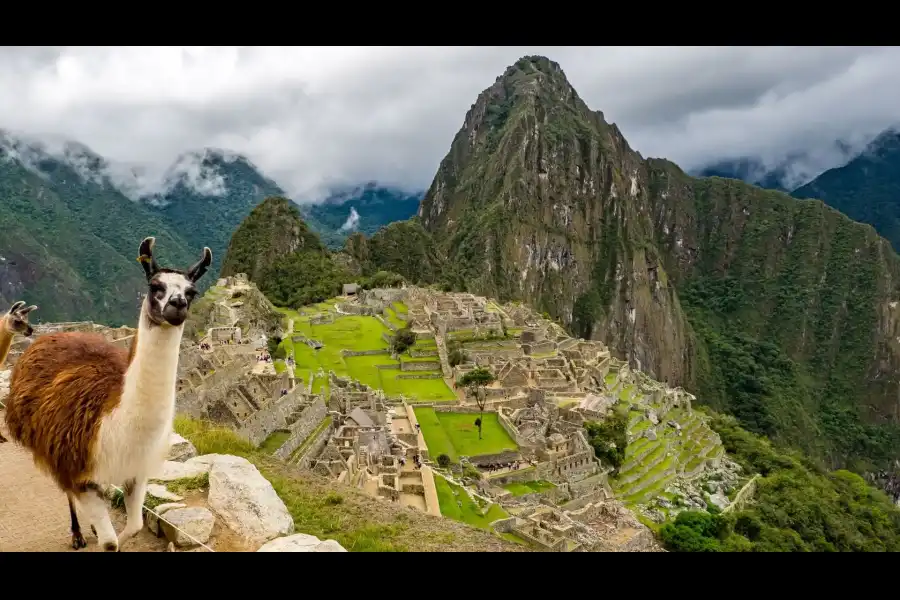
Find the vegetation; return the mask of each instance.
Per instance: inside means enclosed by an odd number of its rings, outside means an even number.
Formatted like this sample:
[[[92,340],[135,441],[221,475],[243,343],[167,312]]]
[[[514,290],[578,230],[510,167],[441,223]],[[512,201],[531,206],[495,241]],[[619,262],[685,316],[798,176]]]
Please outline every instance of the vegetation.
[[[304,219],[320,236],[328,247],[333,250],[341,250],[348,236],[354,232],[370,236],[374,234],[381,228],[394,222],[407,220],[416,214],[422,194],[409,194],[402,191],[373,184],[369,184],[361,188],[335,194],[320,203],[304,204],[300,209]],[[352,210],[360,217],[355,228],[345,228]]]
[[[473,530],[367,497],[351,488],[342,488],[333,482],[307,472],[296,470],[254,448],[250,442],[241,438],[229,429],[179,416],[175,422],[175,430],[194,444],[200,454],[230,454],[244,457],[254,464],[272,485],[293,518],[296,530],[325,539],[334,539],[351,552],[436,551],[450,549],[466,551],[491,549],[501,551],[509,547],[495,536]],[[472,515],[458,520],[476,525],[507,516],[497,507],[479,522]]]
[[[421,401],[439,402],[452,400],[457,397],[440,376],[429,379],[413,379],[401,378],[400,360],[391,358],[389,344],[384,338],[392,332],[374,317],[337,315],[330,303],[323,303],[317,306],[302,309],[304,314],[290,309],[279,310],[294,321],[294,335],[300,335],[322,342],[322,348],[314,349],[307,344],[288,337],[279,343],[280,352],[287,354],[292,350],[295,358],[295,375],[305,382],[314,379],[314,391],[327,390],[327,377],[318,379],[313,375],[321,369],[326,373],[333,371],[337,376],[351,377],[375,389],[382,389],[391,397],[405,396],[410,402]],[[310,317],[330,312],[334,322],[312,325]],[[343,357],[343,350],[356,351],[382,350],[383,354]],[[436,372],[420,371],[416,374],[440,374],[438,365]]]
[[[900,134],[896,131],[887,131],[874,140],[865,152],[845,165],[825,172],[809,183],[794,190],[791,195],[797,198],[813,198],[821,200],[855,220],[872,225],[878,233],[890,241],[896,251],[900,252],[900,208],[896,199],[900,196]]]
[[[753,501],[741,510],[719,515],[693,512],[680,513],[675,521],[662,527],[659,534],[668,549],[675,551],[702,552],[730,551],[891,552],[900,550],[900,510],[881,492],[867,485],[861,477],[847,471],[824,472],[799,455],[779,450],[767,441],[741,428],[733,417],[717,416],[712,423],[729,453],[749,471],[761,473]]]
[[[405,327],[395,332],[392,343],[392,349],[397,355],[405,352],[416,343],[416,333],[407,327]]]
[[[515,496],[522,496],[535,493],[540,493],[554,488],[557,486],[550,482],[543,480],[536,480],[522,483],[511,483],[503,485],[502,487],[510,492]]]
[[[468,388],[470,394],[475,400],[479,409],[480,413],[479,417],[475,423],[478,428],[479,436],[481,440],[482,431],[483,415],[486,403],[486,395],[484,389],[495,381],[494,375],[488,370],[482,367],[478,367],[464,374],[458,381],[458,385]]]
[[[430,454],[435,455],[446,454],[455,464],[461,455],[471,457],[519,449],[517,445],[500,424],[496,413],[490,413],[482,417],[483,436],[480,435],[470,413],[436,412],[433,408],[423,407],[415,407],[415,413]]]
[[[466,523],[466,524],[483,529],[488,529],[491,522],[501,519],[510,517],[497,503],[491,504],[487,510],[468,494],[465,489],[450,482],[440,475],[435,474],[434,478],[441,511],[443,517]]]
[[[589,441],[597,458],[612,466],[616,472],[625,459],[625,455],[627,444],[627,434],[628,416],[627,411],[618,409],[612,415],[602,422],[586,422],[585,427]]]

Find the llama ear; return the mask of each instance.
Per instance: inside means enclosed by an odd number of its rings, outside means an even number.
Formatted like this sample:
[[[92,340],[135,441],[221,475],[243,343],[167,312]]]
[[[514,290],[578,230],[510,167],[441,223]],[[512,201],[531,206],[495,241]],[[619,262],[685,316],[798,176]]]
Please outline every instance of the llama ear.
[[[8,314],[13,314],[17,312],[25,305],[25,301],[16,301],[10,308],[8,312]]]
[[[212,261],[212,253],[209,247],[204,247],[202,258],[187,271],[187,278],[194,282],[198,281],[206,272]]]
[[[38,308],[39,307],[35,305],[31,305],[18,311],[18,314],[23,317],[26,316]]]
[[[142,264],[148,281],[159,271],[159,267],[152,252],[155,244],[155,237],[147,237],[140,244],[138,261]]]

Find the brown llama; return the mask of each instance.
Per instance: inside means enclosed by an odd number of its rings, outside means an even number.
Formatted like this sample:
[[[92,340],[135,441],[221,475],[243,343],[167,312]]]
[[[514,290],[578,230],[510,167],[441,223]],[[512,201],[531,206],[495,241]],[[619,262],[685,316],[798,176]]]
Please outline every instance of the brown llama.
[[[33,329],[28,320],[28,314],[37,309],[37,306],[32,305],[26,308],[24,301],[17,301],[10,308],[6,315],[0,318],[0,367],[2,367],[8,356],[12,342],[17,333],[26,337],[30,337],[33,333]],[[0,443],[7,442],[6,438],[0,432]]]
[[[204,247],[202,259],[185,271],[160,268],[152,254],[155,238],[149,237],[141,242],[139,260],[144,267],[149,291],[142,302],[137,333],[128,352],[114,345],[100,335],[76,332],[40,336],[23,354],[13,370],[5,420],[12,438],[30,450],[37,465],[51,475],[68,497],[71,521],[72,547],[77,550],[86,546],[77,515],[88,520],[104,550],[115,551],[144,527],[142,509],[149,479],[163,463],[174,418],[177,368],[184,323],[197,292],[195,285],[211,264],[211,250]],[[100,484],[120,484],[124,489],[127,523],[117,539]]]

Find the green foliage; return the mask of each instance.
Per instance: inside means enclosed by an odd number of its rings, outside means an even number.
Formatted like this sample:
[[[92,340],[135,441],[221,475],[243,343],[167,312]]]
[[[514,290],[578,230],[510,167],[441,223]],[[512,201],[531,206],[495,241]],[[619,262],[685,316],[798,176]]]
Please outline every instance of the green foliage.
[[[747,469],[761,474],[753,501],[741,510],[721,515],[693,512],[680,513],[674,522],[663,527],[659,533],[667,548],[674,551],[713,551],[892,552],[900,550],[900,510],[881,492],[867,485],[861,477],[847,471],[823,472],[798,455],[780,451],[767,441],[741,428],[733,417],[717,416],[710,423],[720,436],[727,451]]]
[[[401,275],[405,280],[415,284],[427,284],[443,281],[451,271],[439,254],[431,235],[423,229],[416,218],[406,221],[396,222],[383,227],[368,239],[360,234],[349,237],[343,250],[361,264],[364,276],[374,276],[379,270]]]
[[[446,454],[442,453],[437,457],[437,461],[438,465],[442,468],[449,468],[451,463],[450,457]]]
[[[487,369],[482,367],[478,367],[464,374],[458,381],[458,385],[471,388],[485,387],[494,382],[495,378],[493,374]]]
[[[381,270],[368,277],[363,277],[360,281],[360,285],[363,289],[386,288],[398,287],[405,282],[405,278],[401,275],[387,271]]]
[[[602,422],[587,421],[584,426],[587,432],[589,442],[593,448],[596,457],[611,465],[616,471],[624,461],[627,444],[627,436],[628,414],[626,410],[617,410]]]
[[[355,231],[366,236],[372,236],[381,228],[392,223],[409,219],[416,214],[422,193],[411,194],[395,189],[370,184],[360,189],[334,195],[319,203],[303,205],[300,209],[304,219],[330,249],[337,250],[341,249],[352,232],[342,229],[351,214],[351,209],[356,211],[360,218]]]
[[[888,131],[877,138],[866,152],[843,166],[825,172],[812,181],[790,193],[797,198],[814,198],[819,199],[855,220],[872,225],[878,233],[890,241],[896,251],[900,252],[900,204],[896,201],[900,196],[900,137],[896,131]]]
[[[273,357],[275,357],[277,352],[281,349],[280,346],[281,346],[282,338],[277,336],[269,336],[267,339],[267,347],[269,354]]]
[[[664,525],[659,532],[661,539],[668,550],[676,552],[718,552],[722,550],[721,538],[725,537],[728,532],[728,526],[726,522],[721,516],[695,511],[685,511],[678,514],[674,522]]]
[[[396,331],[393,338],[392,344],[392,348],[395,353],[400,354],[404,352],[415,344],[416,340],[416,333],[409,328],[405,327]]]

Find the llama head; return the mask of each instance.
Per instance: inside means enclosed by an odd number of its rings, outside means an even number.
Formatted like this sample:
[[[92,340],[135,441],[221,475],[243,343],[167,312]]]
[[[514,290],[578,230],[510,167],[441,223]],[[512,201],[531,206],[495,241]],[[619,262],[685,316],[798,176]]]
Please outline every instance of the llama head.
[[[141,242],[138,261],[142,263],[147,279],[149,292],[146,298],[146,311],[151,324],[164,326],[168,325],[177,327],[182,325],[187,318],[190,306],[197,293],[195,284],[206,272],[212,261],[212,252],[206,246],[199,261],[184,271],[159,267],[153,254],[155,238],[149,237]]]
[[[39,307],[33,305],[26,307],[24,301],[16,301],[12,306],[4,317],[0,320],[0,324],[5,331],[12,334],[20,334],[26,337],[30,337],[33,333],[33,329],[28,320],[28,315]]]

